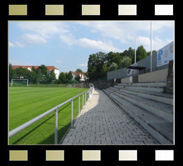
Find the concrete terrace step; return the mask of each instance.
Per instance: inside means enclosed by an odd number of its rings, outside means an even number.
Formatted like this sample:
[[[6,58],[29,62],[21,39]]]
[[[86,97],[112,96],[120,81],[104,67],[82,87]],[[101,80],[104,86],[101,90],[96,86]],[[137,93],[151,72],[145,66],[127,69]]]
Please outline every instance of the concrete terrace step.
[[[145,128],[150,134],[162,144],[172,144],[173,142],[173,123],[170,122],[156,115],[146,111],[143,109],[136,106],[130,102],[114,94],[110,94],[109,97],[116,103],[125,111],[138,122],[139,122],[141,126]]]
[[[151,82],[147,83],[132,83],[131,86],[144,87],[166,87],[166,82]]]
[[[114,93],[116,96],[117,94],[117,96],[129,101],[130,102],[135,105],[137,105],[137,106],[142,108],[143,109],[147,110],[147,111],[157,115],[157,116],[161,116],[160,117],[171,122],[173,121],[173,107],[170,105],[169,105],[155,101],[144,98],[139,96],[135,96],[127,93],[126,92],[119,91]]]
[[[115,87],[111,87],[109,88],[111,92],[114,92],[118,90],[119,89]]]
[[[135,91],[131,90],[126,90],[124,87],[122,90],[122,87],[119,91],[123,92],[137,96],[144,97],[144,98],[152,100],[166,104],[174,106],[173,105],[173,95],[165,94],[154,92],[141,91],[139,90]]]
[[[156,92],[163,93],[164,92],[164,88],[163,87],[159,88],[155,87],[143,87],[131,86],[127,86],[124,88],[131,90],[139,90],[152,92]]]
[[[104,89],[103,91],[107,94],[113,93],[112,92],[112,91],[108,89]]]

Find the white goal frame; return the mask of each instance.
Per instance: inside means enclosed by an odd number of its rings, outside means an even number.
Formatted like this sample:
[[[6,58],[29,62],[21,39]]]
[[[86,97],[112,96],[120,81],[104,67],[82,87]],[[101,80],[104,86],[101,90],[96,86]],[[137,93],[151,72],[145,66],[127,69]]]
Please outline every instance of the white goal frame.
[[[28,79],[11,79],[11,86],[13,86],[13,81],[16,80],[27,80],[27,87],[28,85],[28,81],[29,83]]]

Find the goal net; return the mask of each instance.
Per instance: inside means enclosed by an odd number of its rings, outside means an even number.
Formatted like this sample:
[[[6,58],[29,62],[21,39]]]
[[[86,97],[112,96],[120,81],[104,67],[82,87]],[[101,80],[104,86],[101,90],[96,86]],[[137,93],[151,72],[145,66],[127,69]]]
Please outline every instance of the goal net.
[[[12,79],[11,82],[11,86],[28,86],[28,79]]]

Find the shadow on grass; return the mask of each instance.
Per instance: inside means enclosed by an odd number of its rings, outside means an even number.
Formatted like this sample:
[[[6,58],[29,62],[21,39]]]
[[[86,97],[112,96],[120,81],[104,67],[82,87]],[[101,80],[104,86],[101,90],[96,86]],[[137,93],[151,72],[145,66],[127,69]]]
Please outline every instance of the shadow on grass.
[[[64,127],[59,130],[58,131],[58,145],[59,143],[62,138],[66,133],[67,131],[70,127],[70,123],[64,126]],[[44,140],[38,143],[39,144],[54,144],[55,136],[55,134],[52,134]]]
[[[45,124],[45,122],[46,122],[55,116],[55,114],[51,116],[45,120],[40,124],[33,129],[31,130],[23,136],[12,143],[12,144],[16,144],[24,138],[30,134],[35,130],[41,126]],[[43,141],[39,143],[42,144],[51,144],[53,143],[48,143],[52,138],[52,141],[50,142],[54,142],[54,134],[52,135]],[[70,128],[68,127],[70,124],[70,123],[58,131],[58,135],[59,136],[62,134],[59,134],[61,131],[61,130],[65,131],[64,134],[67,130],[66,129]],[[58,111],[58,113],[59,113],[71,104],[69,103],[67,104]],[[59,139],[61,139],[60,137]],[[47,139],[47,142],[46,141]]]

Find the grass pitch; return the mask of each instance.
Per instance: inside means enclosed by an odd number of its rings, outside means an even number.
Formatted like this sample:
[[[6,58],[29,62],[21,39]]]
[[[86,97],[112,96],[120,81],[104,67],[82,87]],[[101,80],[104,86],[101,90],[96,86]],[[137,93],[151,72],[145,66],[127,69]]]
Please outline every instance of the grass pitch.
[[[19,126],[41,114],[61,103],[69,99],[86,90],[85,88],[60,88],[26,87],[10,87],[9,90],[9,131]],[[55,117],[55,111],[20,132],[15,135],[9,139],[9,144],[54,144]],[[70,102],[59,108],[58,119],[58,140],[59,142],[70,126],[71,120],[71,104]],[[78,113],[78,98],[74,100],[74,117],[76,117]],[[82,98],[80,98],[80,103],[82,103]]]

